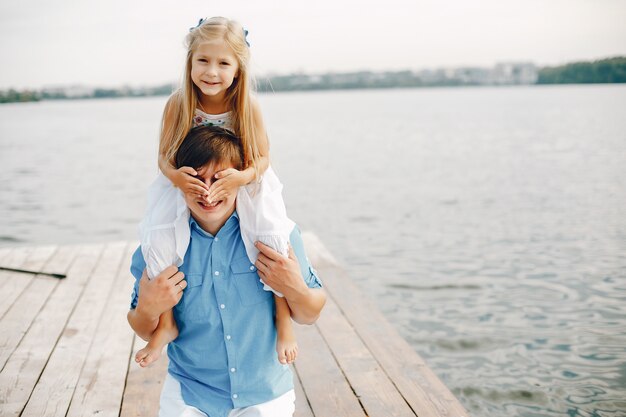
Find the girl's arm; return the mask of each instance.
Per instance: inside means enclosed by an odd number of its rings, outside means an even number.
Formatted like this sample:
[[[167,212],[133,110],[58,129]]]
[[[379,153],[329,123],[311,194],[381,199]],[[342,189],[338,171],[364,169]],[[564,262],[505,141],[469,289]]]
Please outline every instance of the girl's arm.
[[[164,175],[178,188],[184,193],[189,193],[196,194],[200,196],[206,196],[208,193],[208,187],[206,184],[195,177],[197,174],[196,170],[191,167],[183,167],[176,169],[170,162],[165,159],[164,155],[159,155],[159,168]]]
[[[208,186],[203,182],[196,178],[197,172],[191,167],[183,167],[176,169],[163,153],[159,151],[158,166],[161,172],[178,188],[184,193],[192,193],[200,196],[207,195],[208,191]],[[178,105],[176,102],[177,98],[173,94],[168,100],[165,106],[163,117],[163,122],[160,141],[164,140],[163,133],[169,131],[168,127],[176,123],[176,115],[174,111],[174,106]]]

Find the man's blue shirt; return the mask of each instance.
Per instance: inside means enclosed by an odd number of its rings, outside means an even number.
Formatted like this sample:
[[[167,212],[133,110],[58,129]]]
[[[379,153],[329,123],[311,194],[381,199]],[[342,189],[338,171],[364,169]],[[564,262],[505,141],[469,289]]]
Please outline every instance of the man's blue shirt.
[[[293,389],[293,378],[289,367],[278,362],[275,348],[277,335],[274,321],[275,307],[272,292],[264,291],[255,267],[248,259],[240,233],[238,216],[235,211],[215,236],[203,231],[191,216],[190,222],[191,234],[190,243],[180,270],[184,273],[188,285],[179,303],[173,309],[180,336],[168,345],[169,373],[180,382],[182,395],[186,404],[196,407],[211,417],[224,417],[234,408],[240,408],[269,401]],[[306,257],[300,233],[296,226],[290,237],[290,242],[298,259],[305,282],[311,288],[321,287],[321,283]],[[140,248],[133,254],[131,272],[136,280],[130,308],[136,308],[140,280],[145,264]]]

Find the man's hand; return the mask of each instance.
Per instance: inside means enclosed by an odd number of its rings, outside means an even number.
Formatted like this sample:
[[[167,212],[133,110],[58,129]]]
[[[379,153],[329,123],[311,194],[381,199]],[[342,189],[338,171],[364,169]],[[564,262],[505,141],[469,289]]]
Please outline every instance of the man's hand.
[[[153,280],[149,281],[145,269],[139,283],[139,294],[137,304],[137,312],[150,320],[157,320],[160,315],[174,307],[180,301],[183,291],[186,287],[187,283],[184,279],[184,274],[173,265],[164,270]]]
[[[260,252],[255,265],[257,267],[258,273],[265,283],[277,291],[285,295],[286,299],[293,299],[304,293],[308,288],[304,282],[301,272],[298,260],[291,246],[289,246],[289,258],[285,257],[278,252],[260,242],[256,242],[255,245]]]
[[[289,257],[287,258],[260,242],[254,244],[261,251],[255,264],[259,275],[267,285],[271,286],[275,290],[283,294],[290,308],[292,319],[300,324],[313,324],[317,319],[326,301],[326,295],[324,290],[320,288],[310,288],[306,285],[302,276],[298,259],[295,254],[293,248],[289,245]]]

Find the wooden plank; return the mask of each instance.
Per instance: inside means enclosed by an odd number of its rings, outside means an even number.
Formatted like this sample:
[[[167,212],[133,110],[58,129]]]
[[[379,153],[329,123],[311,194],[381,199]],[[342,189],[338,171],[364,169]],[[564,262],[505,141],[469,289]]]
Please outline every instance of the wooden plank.
[[[0,370],[4,367],[9,356],[20,342],[32,322],[58,283],[58,279],[40,275],[37,275],[31,282],[29,286],[22,292],[13,304],[0,323]],[[71,256],[74,251],[70,248],[63,248],[56,251],[52,257],[43,265],[39,269],[44,269],[49,266],[65,272],[69,267]],[[44,259],[48,256],[44,251],[37,254],[40,259]]]
[[[292,365],[292,371],[294,375],[294,389],[296,397],[294,417],[315,417],[312,410],[307,397],[302,387],[302,385],[296,369]]]
[[[55,252],[57,250],[57,246],[44,246],[36,248],[28,255],[23,263],[22,262],[21,268],[29,271],[36,272],[41,272],[48,261]]]
[[[126,388],[123,399],[120,417],[138,417],[157,416],[159,409],[160,395],[167,372],[168,362],[167,354],[163,354],[157,361],[146,368],[141,368],[134,360],[134,353],[145,346],[146,342],[137,336],[135,337],[134,349],[129,361],[129,370],[127,378]]]
[[[132,255],[136,246],[127,246],[126,255],[117,272],[117,277],[111,291],[106,307],[102,316],[92,344],[75,390],[67,417],[91,416],[106,417],[115,417],[119,415],[128,367],[128,359],[132,354],[134,334],[126,319],[126,313],[129,307],[129,300],[134,280],[130,279],[129,267]]]
[[[4,248],[0,248],[0,266],[5,266],[6,260],[10,259],[11,253],[16,249],[12,247],[2,247]],[[0,284],[1,286],[1,281]]]
[[[101,252],[101,246],[88,246],[80,249],[77,254],[76,260],[69,269],[67,278],[58,285],[40,312],[17,348],[10,357],[5,367],[0,373],[0,416],[19,416],[27,402],[71,313],[84,288],[86,282]],[[70,253],[75,248],[69,248]]]
[[[35,249],[34,247],[15,247],[2,262],[1,266],[11,268],[19,268],[25,263],[26,259]]]
[[[40,272],[45,273],[67,275],[70,267],[77,255],[78,251],[78,247],[74,245],[70,246],[61,246],[55,253],[53,257],[42,266]],[[67,277],[63,279],[64,281]]]
[[[37,272],[39,272],[47,260],[48,260],[57,248],[53,246],[44,246],[46,247],[31,248],[21,247],[11,251],[7,258],[3,262],[2,266],[14,268],[28,269]],[[4,285],[0,289],[0,318],[2,318],[13,305],[18,298],[31,283],[34,277],[34,274],[6,271],[1,271],[0,278],[4,281]]]
[[[0,288],[0,319],[2,319],[32,280],[32,275],[16,272],[0,271],[0,280],[3,284]]]
[[[0,264],[1,266],[3,262],[5,257],[7,257],[14,248],[10,247],[0,247]]]
[[[300,378],[304,392],[309,400],[312,411],[316,417],[366,417],[362,407],[340,369],[331,352],[315,326],[296,326],[295,327],[299,348],[299,355],[295,367]]]
[[[355,393],[369,417],[415,417],[416,415],[397,390],[384,371],[347,320],[332,298],[328,297],[324,312],[317,322],[317,326],[350,384]],[[370,325],[377,325],[377,323],[370,323]]]
[[[5,260],[8,260],[14,248],[8,247],[4,248],[0,248],[0,266],[4,265],[5,264]],[[5,271],[0,270],[0,291],[7,281],[8,280],[4,278],[7,272]]]
[[[327,291],[341,308],[363,342],[383,368],[388,376],[417,415],[421,417],[437,417],[446,416],[463,417],[469,415],[460,403],[449,390],[426,365],[423,360],[389,323],[371,301],[363,295],[353,282],[348,278],[316,236],[310,233],[302,234],[312,263],[319,271]]]
[[[17,298],[0,322],[0,369],[4,368],[7,360],[22,339],[30,325],[58,283],[58,279],[41,276],[32,280],[29,285]]]
[[[23,290],[30,281],[31,277],[27,275],[18,275],[14,272],[0,270],[0,318],[6,313],[17,297]],[[3,258],[0,266],[11,268],[19,268],[24,262],[26,258],[34,249],[30,247],[16,247],[7,252]]]
[[[0,266],[4,265],[5,263],[5,259],[8,259],[11,253],[14,249],[15,248],[9,247],[3,247],[5,248],[0,248]],[[0,291],[2,291],[2,287],[4,286],[7,281],[4,276],[7,272],[5,271],[0,270]],[[0,312],[0,318],[2,314]]]
[[[22,414],[23,417],[64,417],[68,410],[73,392],[83,367],[107,298],[104,294],[108,294],[110,290],[124,253],[125,243],[115,243],[107,245],[94,271],[53,352]]]

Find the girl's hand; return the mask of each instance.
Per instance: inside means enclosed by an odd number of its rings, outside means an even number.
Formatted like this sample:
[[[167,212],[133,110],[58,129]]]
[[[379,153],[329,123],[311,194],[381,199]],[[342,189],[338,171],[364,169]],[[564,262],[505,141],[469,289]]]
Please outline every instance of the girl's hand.
[[[207,200],[210,203],[217,201],[223,200],[237,193],[238,189],[243,183],[243,174],[238,170],[234,168],[229,168],[217,172],[215,175],[216,180],[209,189]]]
[[[206,196],[208,193],[209,187],[202,181],[195,177],[197,173],[192,167],[181,167],[174,172],[171,179],[174,185],[180,189],[185,194],[193,194],[202,197]]]

